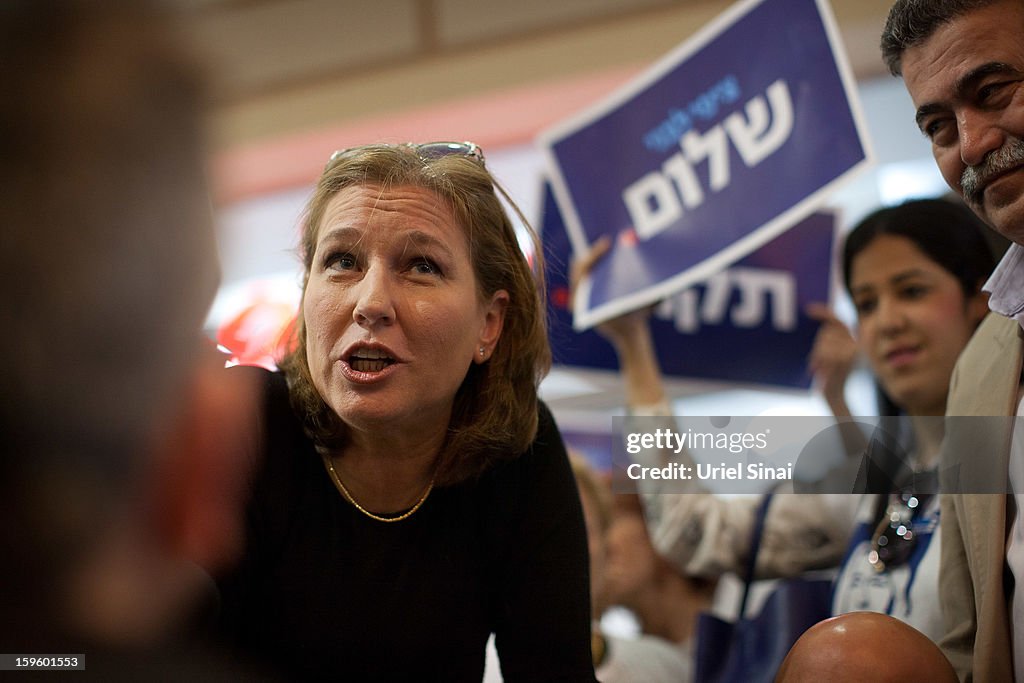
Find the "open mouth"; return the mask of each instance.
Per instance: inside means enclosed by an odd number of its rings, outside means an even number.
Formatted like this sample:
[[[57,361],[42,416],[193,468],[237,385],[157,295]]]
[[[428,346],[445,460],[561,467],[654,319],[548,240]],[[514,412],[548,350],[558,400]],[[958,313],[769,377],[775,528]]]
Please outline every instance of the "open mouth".
[[[395,359],[382,350],[365,348],[354,351],[348,358],[348,363],[352,369],[358,372],[378,372],[395,363]]]

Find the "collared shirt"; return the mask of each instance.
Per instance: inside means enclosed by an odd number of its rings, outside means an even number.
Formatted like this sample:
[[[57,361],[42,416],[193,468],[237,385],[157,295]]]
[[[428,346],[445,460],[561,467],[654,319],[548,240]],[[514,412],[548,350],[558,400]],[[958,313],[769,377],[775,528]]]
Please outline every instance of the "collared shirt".
[[[1022,516],[1024,501],[1024,437],[1014,429],[1009,460],[1009,479],[1015,498],[1017,512],[1012,521],[1006,549],[1006,561],[1015,579],[1011,605],[1011,623],[1015,680],[1019,683],[1024,683],[1024,520]],[[1015,320],[1024,328],[1024,248],[1014,242],[1007,251],[983,288],[990,293],[989,308],[995,312]],[[1024,417],[1024,401],[1019,401],[1016,414]]]
[[[1006,556],[1007,563],[1014,577],[1014,587],[1011,600],[1011,626],[1015,680],[1019,683],[1024,683],[1024,519],[1022,519],[1022,506],[1024,506],[1024,494],[1018,492],[1024,491],[1024,437],[1015,428],[1011,444],[1009,463],[1009,479],[1016,505],[1016,510],[1007,541]],[[1024,399],[1018,403],[1017,413],[1018,417],[1024,416]]]
[[[989,306],[991,310],[1004,316],[1015,320],[1024,328],[1024,247],[1014,242],[1006,252],[996,268],[982,289],[990,293]]]

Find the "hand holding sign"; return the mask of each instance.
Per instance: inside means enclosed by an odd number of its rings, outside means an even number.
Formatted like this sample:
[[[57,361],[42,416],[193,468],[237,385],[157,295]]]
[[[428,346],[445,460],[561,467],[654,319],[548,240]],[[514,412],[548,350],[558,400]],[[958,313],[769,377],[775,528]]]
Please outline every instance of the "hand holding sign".
[[[806,363],[819,324],[803,312],[808,303],[829,300],[835,217],[829,214],[815,214],[707,282],[672,295],[652,309],[645,304],[608,321],[613,328],[623,322],[621,335],[627,330],[649,330],[657,363],[665,375],[764,386],[807,388],[811,385]],[[564,224],[550,191],[546,191],[541,233],[548,267],[546,280],[553,313],[549,332],[556,364],[611,370],[619,370],[620,359],[604,339],[614,340],[617,331],[602,324],[600,331],[573,332],[571,320],[569,268],[559,266],[573,261]],[[584,249],[576,260],[576,279],[604,265],[613,251],[609,239],[595,242],[595,251]],[[645,325],[628,325],[633,317],[641,318]]]
[[[651,307],[646,306],[608,320],[596,326],[596,331],[611,343],[615,350],[626,391],[627,406],[635,410],[643,407],[663,404],[667,398],[650,327]],[[574,294],[579,281],[588,274],[593,266],[608,253],[612,242],[605,236],[598,239],[591,249],[573,261],[570,276],[570,301]]]
[[[845,384],[858,356],[858,345],[846,325],[836,317],[828,306],[818,303],[812,303],[806,307],[806,313],[821,324],[809,357],[808,367],[835,417],[850,417],[851,413],[845,400]]]
[[[837,31],[825,0],[743,0],[636,80],[588,111],[540,135],[549,161],[553,188],[575,251],[581,253],[603,235],[611,238],[611,250],[580,284],[573,324],[580,330],[668,297],[697,282],[708,282],[708,293],[767,288],[785,297],[787,283],[757,280],[757,274],[731,273],[728,281],[712,280],[732,265],[792,227],[819,207],[832,189],[870,161],[850,74],[837,43]],[[746,319],[754,320],[759,309],[750,308]]]

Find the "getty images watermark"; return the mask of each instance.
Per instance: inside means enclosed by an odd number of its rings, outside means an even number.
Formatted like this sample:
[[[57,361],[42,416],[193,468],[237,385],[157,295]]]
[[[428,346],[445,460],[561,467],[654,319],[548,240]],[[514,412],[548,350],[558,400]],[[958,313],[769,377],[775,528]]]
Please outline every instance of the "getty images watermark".
[[[1007,493],[1005,445],[1013,432],[1017,418],[997,417],[867,417],[838,421],[833,417],[781,416],[730,417],[686,416],[664,417],[633,417],[613,418],[613,485],[616,492],[679,493],[754,493],[771,489],[801,493],[880,493],[905,490],[918,492]],[[946,453],[930,458],[916,444],[923,434],[936,441],[946,437]],[[1016,431],[1024,439],[1024,428]]]

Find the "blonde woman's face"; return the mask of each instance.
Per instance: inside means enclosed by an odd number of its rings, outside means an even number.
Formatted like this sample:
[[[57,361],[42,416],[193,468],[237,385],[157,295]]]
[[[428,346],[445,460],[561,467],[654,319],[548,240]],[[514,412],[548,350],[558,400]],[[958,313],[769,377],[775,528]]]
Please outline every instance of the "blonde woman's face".
[[[455,396],[471,364],[487,361],[500,335],[508,295],[501,290],[485,301],[480,300],[465,233],[450,211],[431,191],[413,186],[387,188],[370,185],[343,188],[328,203],[319,229],[303,303],[307,337],[307,358],[314,385],[326,402],[347,424],[357,429],[422,430],[446,430]]]

